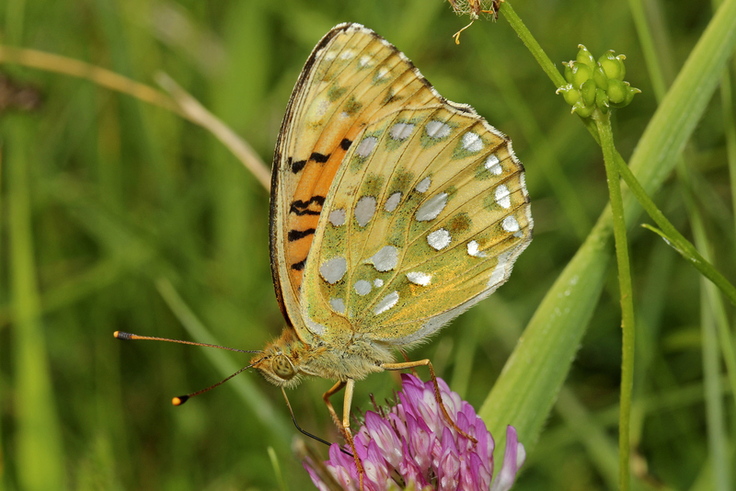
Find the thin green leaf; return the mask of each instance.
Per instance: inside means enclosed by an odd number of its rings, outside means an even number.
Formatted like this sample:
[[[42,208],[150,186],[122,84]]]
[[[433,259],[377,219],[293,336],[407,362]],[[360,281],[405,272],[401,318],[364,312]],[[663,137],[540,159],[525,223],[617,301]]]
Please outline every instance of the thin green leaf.
[[[32,491],[40,491],[52,489],[65,489],[65,466],[61,433],[54,397],[44,330],[42,324],[32,228],[28,150],[31,146],[32,135],[26,117],[16,117],[8,121],[10,141],[4,147],[7,151],[6,165],[8,174],[9,242],[11,287],[12,291],[11,300],[14,313],[13,334],[15,345],[15,390],[13,400],[17,427],[15,457],[19,483],[22,488]]]
[[[647,229],[661,236],[665,241],[669,245],[706,277],[712,281],[731,302],[732,304],[736,305],[736,288],[698,252],[693,245],[678,233],[672,234],[672,230],[669,234],[648,224],[642,224],[642,227]]]

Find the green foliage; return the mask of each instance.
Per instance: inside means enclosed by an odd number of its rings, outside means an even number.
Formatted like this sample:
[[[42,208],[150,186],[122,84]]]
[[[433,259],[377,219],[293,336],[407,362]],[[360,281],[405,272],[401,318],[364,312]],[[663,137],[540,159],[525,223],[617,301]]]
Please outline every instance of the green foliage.
[[[111,333],[118,330],[258,349],[281,331],[283,321],[271,285],[268,248],[268,194],[213,135],[168,111],[80,79],[6,63],[0,71],[27,93],[40,93],[41,107],[27,112],[18,103],[0,112],[0,489],[283,489],[309,489],[308,477],[289,448],[293,430],[280,392],[253,373],[242,374],[221,388],[174,408],[170,397],[204,388],[248,362],[248,356],[171,344],[118,342]],[[468,23],[439,0],[221,2],[119,0],[36,2],[7,0],[0,9],[0,44],[32,48],[81,60],[153,86],[158,70],[170,76],[255,148],[263,160],[269,163],[290,91],[314,43],[337,22],[353,21],[367,25],[402,49],[446,98],[470,104],[509,137],[525,166],[535,222],[535,240],[520,258],[509,283],[410,355],[431,358],[439,374],[478,408],[492,394],[518,389],[522,397],[555,386],[535,406],[483,406],[499,427],[521,413],[531,429],[526,468],[516,490],[616,489],[616,433],[621,357],[620,308],[609,222],[592,227],[608,202],[601,150],[553,90],[563,79],[550,83],[502,14],[497,23],[477,20],[455,45],[451,35]],[[584,42],[596,54],[611,49],[626,53],[626,78],[644,90],[629,107],[612,112],[615,146],[669,220],[732,284],[736,275],[733,196],[736,185],[735,141],[730,93],[711,94],[723,73],[703,63],[704,79],[676,89],[696,96],[661,99],[707,26],[713,12],[702,1],[647,2],[646,16],[639,2],[566,0],[562,2],[510,2],[552,60],[570,59],[572,46]],[[723,489],[724,467],[733,468],[733,428],[717,420],[735,411],[729,383],[717,348],[734,342],[734,310],[702,276],[657,236],[637,225],[652,222],[625,197],[637,325],[632,421],[634,488]],[[288,394],[301,426],[323,438],[339,440],[320,397],[332,382],[312,379]],[[542,333],[556,321],[564,323],[551,343],[540,337],[525,342],[559,358],[551,369],[515,354],[513,365],[526,367],[533,377],[506,379],[493,387],[525,326]],[[370,410],[369,392],[382,402],[396,385],[388,372],[357,383],[354,404]],[[596,89],[612,92],[611,81],[624,79],[604,67],[606,87],[591,54],[575,57],[590,69]],[[723,60],[730,31],[707,49]],[[687,143],[678,173],[671,172]],[[670,135],[660,131],[669,123],[678,129]],[[552,407],[561,380],[568,380]],[[590,87],[579,98],[591,99]]]

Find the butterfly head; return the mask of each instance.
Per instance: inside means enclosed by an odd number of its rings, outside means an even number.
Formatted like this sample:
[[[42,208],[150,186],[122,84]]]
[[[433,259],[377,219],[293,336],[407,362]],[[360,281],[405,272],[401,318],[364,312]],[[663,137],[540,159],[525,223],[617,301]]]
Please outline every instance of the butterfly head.
[[[292,387],[297,385],[301,378],[300,361],[304,345],[290,328],[285,328],[281,337],[276,340],[267,346],[262,353],[256,356],[252,361],[253,366],[270,382],[278,386]]]

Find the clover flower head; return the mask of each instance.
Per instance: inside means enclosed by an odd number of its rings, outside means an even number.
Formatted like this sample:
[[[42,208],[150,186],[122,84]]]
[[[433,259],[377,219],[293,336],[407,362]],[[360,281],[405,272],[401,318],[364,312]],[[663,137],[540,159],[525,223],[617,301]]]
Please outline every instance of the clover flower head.
[[[482,420],[478,417],[470,404],[462,400],[457,393],[452,392],[444,381],[438,378],[442,400],[451,418],[462,431],[476,439],[476,444],[458,432],[444,417],[436,400],[432,382],[423,382],[414,375],[404,374],[402,378],[403,388],[397,395],[397,403],[387,410],[365,412],[365,421],[354,437],[355,448],[365,468],[364,487],[366,491],[420,490],[425,491],[475,490],[484,491],[506,491],[512,486],[518,470],[525,460],[524,446],[518,442],[516,431],[511,425],[507,429],[507,441],[503,465],[492,485],[494,440]],[[334,487],[321,479],[318,467],[326,469],[337,484],[344,490],[358,491],[359,476],[354,460],[350,455],[342,452],[338,444],[333,444],[329,451],[329,459],[321,467],[307,457],[304,464],[314,483],[320,491],[331,491]],[[345,451],[351,452],[346,444]]]

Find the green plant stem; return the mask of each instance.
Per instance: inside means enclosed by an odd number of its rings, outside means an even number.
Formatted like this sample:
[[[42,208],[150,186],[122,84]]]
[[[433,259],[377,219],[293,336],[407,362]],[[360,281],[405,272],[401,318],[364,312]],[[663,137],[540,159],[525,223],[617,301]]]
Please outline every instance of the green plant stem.
[[[704,276],[709,279],[719,288],[732,304],[736,305],[736,288],[709,262],[699,253],[696,247],[683,236],[677,230],[666,218],[648,195],[630,169],[622,159],[615,159],[616,168],[622,178],[638,201],[653,220],[660,227],[661,231],[646,225],[644,227],[662,236],[666,241]]]
[[[633,383],[635,328],[633,297],[625,217],[619,174],[616,163],[615,150],[609,115],[596,110],[593,114],[601,140],[613,219],[613,226],[621,299],[623,340],[622,347],[621,395],[619,425],[619,490],[628,491],[630,484],[629,458],[630,436],[631,399]]]
[[[556,67],[552,62],[512,7],[509,2],[503,2],[499,11],[509,23],[524,44],[537,61],[542,69],[552,81],[555,87],[559,87],[567,83]]]

